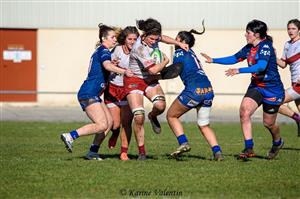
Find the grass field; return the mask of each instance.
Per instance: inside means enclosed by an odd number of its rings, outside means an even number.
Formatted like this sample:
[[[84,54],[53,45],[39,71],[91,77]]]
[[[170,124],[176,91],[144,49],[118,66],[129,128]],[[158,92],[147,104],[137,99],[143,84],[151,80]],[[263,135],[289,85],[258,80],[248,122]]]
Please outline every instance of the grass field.
[[[211,151],[194,124],[185,124],[186,133],[192,147],[191,151],[183,156],[179,161],[168,158],[168,154],[177,148],[177,141],[167,124],[163,124],[163,131],[161,135],[157,135],[151,132],[149,124],[146,124],[146,148],[149,159],[145,161],[136,161],[137,150],[135,140],[132,141],[129,151],[132,160],[123,162],[118,159],[119,147],[112,150],[107,149],[107,139],[100,150],[106,159],[102,161],[89,161],[82,159],[89,147],[92,137],[82,137],[75,142],[74,153],[68,153],[59,137],[60,132],[80,127],[83,123],[52,123],[30,122],[1,122],[0,129],[0,143],[1,159],[0,172],[1,176],[0,185],[0,198],[300,198],[300,138],[296,137],[296,124],[281,124],[282,137],[285,141],[285,145],[275,160],[269,161],[264,158],[271,145],[271,139],[269,133],[263,128],[262,124],[254,124],[254,132],[255,150],[259,157],[246,161],[237,160],[235,156],[244,148],[239,123],[219,123],[211,125],[217,134],[218,139],[225,156],[225,161],[221,162],[210,161]]]

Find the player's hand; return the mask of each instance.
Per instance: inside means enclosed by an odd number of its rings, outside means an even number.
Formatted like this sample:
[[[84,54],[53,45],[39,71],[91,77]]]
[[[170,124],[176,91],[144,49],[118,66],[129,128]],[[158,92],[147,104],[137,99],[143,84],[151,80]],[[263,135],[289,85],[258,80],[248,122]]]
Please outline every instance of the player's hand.
[[[179,44],[180,48],[184,49],[186,51],[190,50],[189,49],[189,48],[188,44],[180,42]]]
[[[225,75],[228,76],[233,76],[239,74],[239,70],[235,68],[231,69],[230,67],[229,69],[225,71]]]
[[[199,53],[206,59],[205,62],[208,63],[212,63],[213,61],[211,57],[204,53]]]
[[[128,77],[132,77],[134,75],[132,71],[130,69],[126,69],[124,73],[124,75],[126,75]]]

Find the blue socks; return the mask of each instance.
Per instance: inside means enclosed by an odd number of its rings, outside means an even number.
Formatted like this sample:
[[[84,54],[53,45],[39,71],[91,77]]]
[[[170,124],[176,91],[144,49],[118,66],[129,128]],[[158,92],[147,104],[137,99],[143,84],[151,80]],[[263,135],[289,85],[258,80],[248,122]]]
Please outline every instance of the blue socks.
[[[98,153],[100,146],[92,144],[90,148],[90,151],[93,152]]]
[[[282,144],[282,140],[281,137],[279,141],[274,141],[273,139],[273,145],[276,146],[280,146]]]
[[[74,130],[70,132],[70,134],[73,139],[74,140],[78,138],[79,136],[76,130]]]
[[[221,153],[221,149],[219,145],[216,145],[212,147],[211,148],[213,152],[213,154],[214,154],[220,151]]]
[[[253,149],[254,144],[253,139],[249,139],[244,141],[245,143],[245,148],[248,149]]]
[[[188,142],[187,137],[186,138],[185,134],[183,134],[177,137],[177,139],[180,146],[182,144]]]

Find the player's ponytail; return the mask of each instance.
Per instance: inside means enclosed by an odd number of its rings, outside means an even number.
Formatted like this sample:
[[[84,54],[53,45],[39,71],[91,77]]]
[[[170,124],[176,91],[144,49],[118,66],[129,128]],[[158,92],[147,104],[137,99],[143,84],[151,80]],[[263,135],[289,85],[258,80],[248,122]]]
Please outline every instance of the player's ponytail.
[[[192,29],[188,32],[195,34],[201,35],[204,34],[206,29],[205,30],[204,20],[203,18],[202,23],[203,31],[201,32],[196,31],[198,30]]]

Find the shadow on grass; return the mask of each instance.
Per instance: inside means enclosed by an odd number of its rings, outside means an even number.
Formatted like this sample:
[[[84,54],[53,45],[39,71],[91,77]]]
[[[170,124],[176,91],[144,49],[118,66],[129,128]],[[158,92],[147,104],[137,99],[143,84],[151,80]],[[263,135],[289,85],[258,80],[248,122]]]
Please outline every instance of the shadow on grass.
[[[120,154],[100,154],[100,158],[102,158],[104,160],[120,160]],[[138,156],[139,155],[136,155],[128,154],[128,158],[131,160],[137,160]],[[158,159],[153,156],[149,155],[145,156],[147,157],[147,160],[156,160]],[[76,158],[80,159],[87,160],[85,156],[79,156]]]
[[[285,147],[280,150],[287,150],[296,151],[300,151],[300,148],[293,148],[289,147]]]
[[[196,159],[207,160],[211,160],[209,159],[208,159],[202,156],[196,155],[182,154],[179,156],[175,158],[176,157],[173,157],[169,154],[165,154],[165,156],[169,159],[173,159],[177,161],[187,161],[189,159]]]

